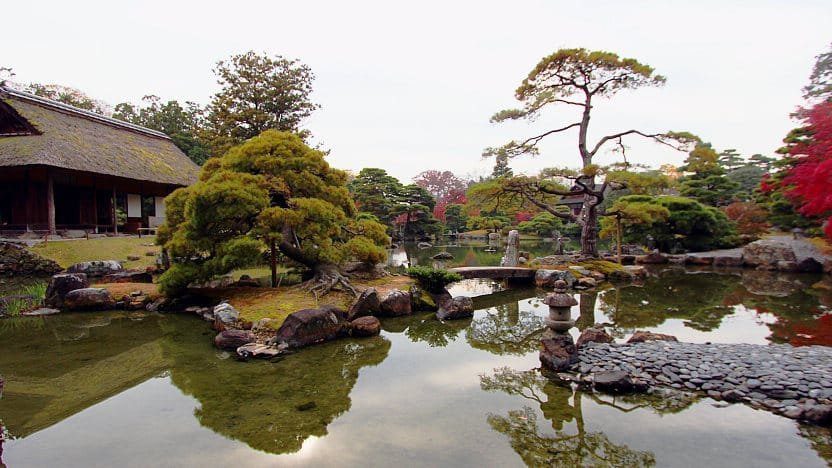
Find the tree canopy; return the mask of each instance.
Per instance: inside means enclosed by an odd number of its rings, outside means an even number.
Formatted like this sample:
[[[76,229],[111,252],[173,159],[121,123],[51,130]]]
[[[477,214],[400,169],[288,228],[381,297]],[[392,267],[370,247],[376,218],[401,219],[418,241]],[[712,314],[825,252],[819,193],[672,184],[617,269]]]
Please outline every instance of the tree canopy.
[[[157,95],[143,96],[143,105],[136,105],[126,102],[116,104],[113,117],[165,133],[191,160],[200,165],[204,163],[210,156],[210,147],[201,139],[204,127],[203,111],[198,104],[191,102],[186,102],[184,106],[174,99],[164,102]]]
[[[269,129],[299,133],[301,122],[320,106],[309,100],[315,76],[309,67],[297,60],[288,59],[278,55],[272,56],[249,51],[218,62],[214,70],[221,88],[214,96],[207,109],[206,119],[214,154],[221,154],[230,147],[252,138]]]
[[[648,235],[652,236],[661,251],[674,251],[680,249],[698,251],[735,246],[738,240],[733,226],[724,213],[716,208],[707,206],[692,199],[674,196],[660,196],[633,195],[622,197],[617,202],[621,208],[634,215],[635,220],[623,233],[624,242],[644,243]],[[605,232],[611,229],[608,221],[602,221]],[[643,212],[645,217],[639,217],[639,212]]]
[[[608,144],[612,144],[626,162],[626,148],[623,139],[631,135],[645,137],[677,149],[692,142],[692,136],[685,132],[650,133],[635,129],[624,130],[604,136],[592,143],[588,139],[589,125],[594,98],[610,98],[622,90],[664,85],[665,78],[655,73],[653,68],[632,58],[622,58],[614,53],[603,51],[592,51],[581,49],[561,49],[542,59],[527,76],[515,92],[515,98],[522,103],[523,107],[499,111],[491,117],[492,122],[523,119],[532,120],[540,116],[544,109],[554,106],[575,106],[579,113],[574,121],[522,140],[513,140],[500,147],[487,148],[483,154],[500,160],[525,154],[539,154],[538,144],[548,136],[576,129],[578,151],[584,176],[574,195],[584,195],[584,207],[578,222],[582,225],[581,248],[583,255],[597,256],[597,226],[598,206],[603,200],[603,192],[596,187],[594,175],[590,175],[594,156]]]
[[[338,285],[354,292],[348,282],[337,270],[337,266],[348,259],[377,264],[386,258],[386,246],[389,242],[384,226],[372,220],[357,218],[355,206],[346,187],[346,173],[330,167],[320,151],[310,148],[295,134],[268,129],[261,135],[232,148],[223,157],[210,159],[201,170],[199,181],[191,187],[179,189],[167,197],[167,222],[160,230],[157,240],[170,254],[174,265],[159,279],[163,289],[168,291],[180,289],[195,281],[203,280],[251,264],[271,242],[289,259],[309,269],[315,275],[309,287],[323,293]]]

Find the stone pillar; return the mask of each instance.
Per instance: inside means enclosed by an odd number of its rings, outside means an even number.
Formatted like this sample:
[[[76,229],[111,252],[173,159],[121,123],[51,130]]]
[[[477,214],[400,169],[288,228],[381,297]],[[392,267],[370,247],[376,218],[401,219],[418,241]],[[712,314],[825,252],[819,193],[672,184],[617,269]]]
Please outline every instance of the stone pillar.
[[[579,303],[571,295],[566,293],[568,287],[566,281],[559,280],[554,283],[554,293],[549,294],[543,302],[549,306],[549,317],[545,320],[546,329],[541,340],[541,349],[539,357],[543,367],[553,371],[564,371],[577,362],[578,358],[577,349],[571,336],[568,332],[576,323],[571,319],[571,308]]]
[[[511,230],[508,235],[506,250],[501,262],[501,266],[511,267],[515,267],[519,265],[519,232],[516,230]]]

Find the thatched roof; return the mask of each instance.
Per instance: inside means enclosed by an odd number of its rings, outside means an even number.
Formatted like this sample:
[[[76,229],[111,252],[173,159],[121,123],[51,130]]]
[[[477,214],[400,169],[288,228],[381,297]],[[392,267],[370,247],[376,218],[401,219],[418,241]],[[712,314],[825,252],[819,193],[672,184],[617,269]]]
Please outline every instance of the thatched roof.
[[[14,136],[0,136],[0,167],[9,166],[43,165],[60,168],[101,174],[143,181],[186,186],[196,181],[199,168],[165,135],[159,132],[76,108],[26,93],[0,86],[0,112],[14,112],[17,118],[23,120],[36,130],[33,134]]]

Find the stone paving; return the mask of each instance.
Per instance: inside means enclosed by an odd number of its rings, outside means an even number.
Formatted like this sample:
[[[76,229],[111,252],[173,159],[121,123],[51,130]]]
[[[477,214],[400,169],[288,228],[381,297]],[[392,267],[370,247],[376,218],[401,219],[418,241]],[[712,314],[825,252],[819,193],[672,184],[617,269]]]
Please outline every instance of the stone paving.
[[[682,390],[700,391],[715,399],[733,402],[745,402],[756,407],[762,407],[794,419],[809,419],[826,425],[832,413],[832,348],[820,346],[794,347],[786,345],[718,344],[698,344],[660,341],[632,344],[616,344],[588,343],[580,349],[578,362],[572,368],[585,376],[610,371],[626,371],[633,379],[651,385],[666,386]]]

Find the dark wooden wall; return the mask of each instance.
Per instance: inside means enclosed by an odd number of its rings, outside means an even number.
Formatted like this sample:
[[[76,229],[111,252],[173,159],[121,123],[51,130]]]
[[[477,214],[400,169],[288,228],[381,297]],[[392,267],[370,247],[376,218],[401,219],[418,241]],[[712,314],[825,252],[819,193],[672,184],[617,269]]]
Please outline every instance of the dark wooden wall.
[[[48,213],[47,186],[49,175],[53,179],[56,213],[56,223],[58,227],[77,226],[81,227],[99,225],[112,224],[112,197],[114,189],[117,194],[129,193],[150,196],[167,196],[176,186],[120,178],[90,173],[38,166],[22,166],[18,167],[0,167],[0,231],[5,227],[24,228],[28,225],[35,230],[44,230],[48,225]]]

